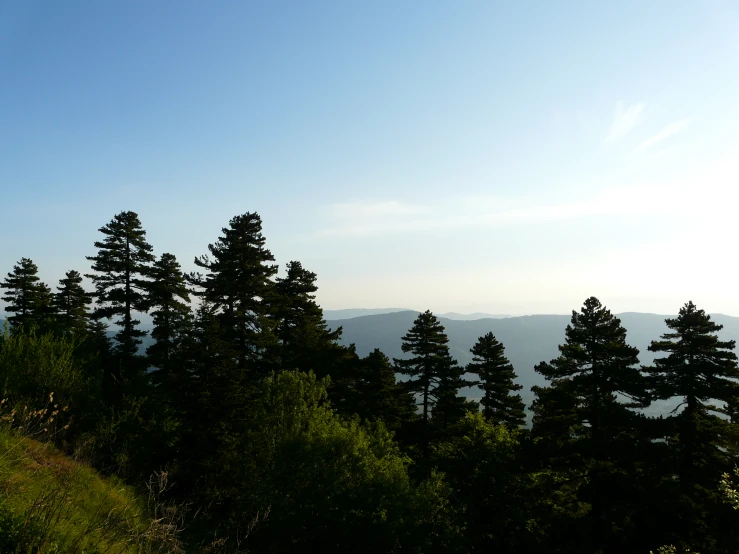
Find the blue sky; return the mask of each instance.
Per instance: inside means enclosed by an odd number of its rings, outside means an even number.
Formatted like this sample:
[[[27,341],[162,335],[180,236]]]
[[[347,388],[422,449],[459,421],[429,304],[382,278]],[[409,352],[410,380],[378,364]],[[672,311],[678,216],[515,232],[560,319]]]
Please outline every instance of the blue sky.
[[[197,2],[193,1],[47,2],[11,0],[0,5],[0,275],[23,256],[33,258],[47,283],[54,285],[67,269],[86,271],[98,229],[121,210],[137,211],[157,253],[173,252],[187,270],[233,215],[254,210],[262,216],[268,245],[281,264],[297,259],[319,275],[319,301],[325,308],[384,307],[507,313],[565,313],[593,294],[615,311],[675,312],[689,298],[709,311],[739,315],[736,209],[739,193],[739,6],[734,2],[420,2]]]

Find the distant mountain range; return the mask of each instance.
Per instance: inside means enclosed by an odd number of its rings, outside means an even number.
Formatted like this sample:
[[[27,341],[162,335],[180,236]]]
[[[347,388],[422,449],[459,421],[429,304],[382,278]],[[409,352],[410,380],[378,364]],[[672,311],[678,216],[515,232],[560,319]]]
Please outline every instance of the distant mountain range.
[[[323,316],[326,321],[349,319],[363,316],[374,315],[378,315],[392,313],[407,311],[413,311],[406,308],[366,309],[362,308],[356,309],[324,310],[323,311]]]
[[[347,319],[371,315],[380,315],[401,312],[409,312],[420,313],[406,308],[396,308],[366,309],[360,308],[358,309],[323,310],[324,318],[327,321],[331,321]],[[453,312],[447,312],[449,313],[437,314],[437,316],[453,320],[473,320],[487,318],[505,318],[512,316],[505,314],[492,314],[477,312],[469,314],[464,314]]]
[[[461,321],[443,317],[438,318],[444,326],[449,340],[450,353],[463,366],[471,361],[470,349],[481,335],[491,332],[505,345],[506,354],[517,373],[517,382],[524,387],[520,394],[528,406],[534,398],[530,390],[532,385],[543,385],[546,381],[534,371],[534,366],[542,361],[549,361],[558,355],[558,345],[564,342],[565,329],[571,319],[571,315],[532,315],[506,318],[489,318]],[[393,359],[406,357],[401,349],[402,337],[412,326],[418,312],[412,311],[390,313],[364,316],[327,322],[331,328],[343,327],[341,342],[346,345],[355,344],[358,354],[364,356],[377,347]],[[640,350],[640,363],[650,366],[655,356],[646,349],[651,341],[659,339],[667,330],[664,320],[671,316],[642,313],[625,313],[617,315],[627,331],[627,342]],[[725,340],[739,340],[739,318],[715,313],[711,319],[725,326],[719,335]],[[470,397],[475,398],[481,395],[478,388],[464,391]],[[654,406],[652,413],[663,413],[670,405]]]
[[[486,313],[476,312],[469,314],[464,314],[453,312],[446,312],[448,313],[438,314],[437,317],[441,317],[452,320],[456,320],[465,321],[483,319],[499,319],[513,317],[512,315],[506,314],[490,314]]]

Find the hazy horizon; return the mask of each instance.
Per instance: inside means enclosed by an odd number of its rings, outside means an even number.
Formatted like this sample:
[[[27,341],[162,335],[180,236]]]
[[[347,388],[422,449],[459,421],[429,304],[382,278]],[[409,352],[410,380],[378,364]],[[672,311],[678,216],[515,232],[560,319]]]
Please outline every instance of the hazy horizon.
[[[571,316],[572,310],[565,312],[540,312],[508,314],[477,312],[437,312],[432,311],[438,319],[449,319],[459,321],[473,321],[481,319],[510,319],[523,317],[550,316],[562,316],[567,317]],[[378,315],[383,315],[408,311],[418,313],[424,312],[427,308],[422,309],[406,308],[346,308],[335,310],[323,308],[325,321],[337,321],[359,317]],[[613,315],[618,317],[630,314],[664,317],[676,317],[678,312],[668,313],[628,311],[618,312],[612,311]],[[140,327],[146,330],[154,326],[151,314],[134,312],[136,318],[141,322]],[[713,316],[725,316],[739,319],[739,315],[727,314],[723,312],[706,312]],[[8,314],[0,310],[0,323],[4,321]],[[366,311],[370,313],[355,313],[339,316],[339,312],[361,312]],[[115,325],[110,320],[110,326]],[[574,309],[579,312],[579,307]],[[329,312],[328,317],[325,312]]]
[[[739,315],[735,245],[739,169],[739,6],[728,2],[620,2],[615,4],[404,2],[235,3],[163,2],[90,3],[73,0],[62,4],[12,3],[0,9],[0,121],[2,224],[0,228],[0,279],[24,256],[35,260],[41,278],[53,288],[69,268],[87,273],[99,228],[124,209],[137,212],[156,254],[173,252],[187,272],[234,215],[250,211],[261,214],[267,243],[282,268],[292,259],[318,274],[318,302],[327,310],[408,306],[437,313],[568,314],[594,294],[613,312],[675,313],[690,299],[707,312]]]
[[[450,314],[462,316],[480,315],[480,319],[490,316],[497,318],[520,317],[543,315],[563,315],[568,316],[572,314],[572,310],[579,312],[582,305],[582,303],[578,306],[574,306],[569,310],[561,312],[526,312],[518,313],[484,312],[478,310],[466,312],[431,310],[437,317],[444,317]],[[404,311],[423,312],[430,308],[355,308],[340,308],[336,309],[328,308],[323,308],[324,311],[336,312],[349,311],[372,310],[370,311],[380,310],[384,313],[390,313]],[[615,315],[632,313],[672,317],[676,316],[682,305],[673,311],[659,312],[652,312],[640,310],[610,310]],[[711,315],[723,315],[731,317],[739,317],[739,314],[731,314],[719,311],[712,311],[704,310]],[[381,314],[367,314],[365,315],[382,315]],[[698,308],[703,309],[699,305]]]

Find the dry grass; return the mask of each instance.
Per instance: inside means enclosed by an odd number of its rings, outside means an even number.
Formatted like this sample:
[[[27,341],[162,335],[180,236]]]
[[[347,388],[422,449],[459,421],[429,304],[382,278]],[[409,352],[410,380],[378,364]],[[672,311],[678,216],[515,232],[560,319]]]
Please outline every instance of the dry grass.
[[[115,477],[103,478],[89,467],[62,454],[50,443],[41,441],[63,431],[67,424],[59,420],[64,408],[54,405],[51,394],[48,405],[40,410],[21,409],[11,410],[6,407],[0,420],[0,517],[0,533],[5,532],[5,545],[0,544],[3,553],[17,552],[86,554],[129,553],[146,554],[183,552],[179,539],[182,523],[181,511],[165,504],[162,499],[167,487],[166,473],[153,475],[147,486],[147,494],[139,495]]]

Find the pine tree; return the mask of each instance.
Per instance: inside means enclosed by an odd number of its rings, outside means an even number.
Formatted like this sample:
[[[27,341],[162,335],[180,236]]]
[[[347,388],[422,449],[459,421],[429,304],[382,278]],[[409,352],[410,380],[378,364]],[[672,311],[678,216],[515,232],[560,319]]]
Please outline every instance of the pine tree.
[[[341,377],[336,374],[338,362],[345,355],[345,350],[337,342],[341,335],[341,328],[331,331],[324,320],[322,308],[315,302],[315,294],[318,288],[315,282],[317,278],[316,274],[303,268],[301,262],[291,261],[286,265],[287,275],[283,278],[277,277],[270,300],[270,314],[274,322],[275,333],[279,343],[280,369],[298,369],[306,372],[312,370],[320,378],[329,374],[335,379]]]
[[[639,351],[626,343],[626,332],[619,320],[593,296],[586,300],[580,313],[573,311],[571,322],[566,329],[566,343],[559,346],[560,356],[549,363],[542,362],[534,369],[552,383],[548,388],[533,387],[536,397],[534,404],[533,435],[556,457],[548,462],[581,473],[585,480],[580,494],[592,505],[590,519],[591,539],[590,552],[602,548],[617,548],[618,542],[626,540],[625,534],[611,535],[608,530],[623,511],[617,500],[624,486],[625,473],[632,471],[636,444],[639,439],[640,417],[628,408],[645,407],[648,399],[648,384],[637,365]],[[632,486],[633,480],[625,479]]]
[[[717,334],[723,326],[715,323],[704,310],[699,310],[691,301],[680,309],[678,317],[666,319],[666,326],[673,331],[662,335],[662,340],[652,342],[648,350],[668,355],[654,361],[654,366],[646,369],[653,378],[654,399],[680,399],[683,410],[669,419],[668,424],[676,435],[669,442],[675,446],[678,473],[682,490],[687,493],[695,486],[713,487],[712,476],[720,474],[728,465],[727,434],[729,422],[717,415],[727,411],[718,407],[717,402],[726,405],[731,411],[739,394],[737,355],[733,352],[736,341],[721,341]]]
[[[87,327],[85,340],[84,342],[86,353],[90,359],[90,362],[101,375],[101,381],[105,379],[106,374],[104,367],[110,361],[113,356],[113,346],[112,341],[108,333],[108,324],[101,320],[89,319]]]
[[[50,287],[43,282],[39,282],[36,293],[34,312],[34,319],[40,333],[53,332],[55,329],[57,316],[55,307],[53,294]]]
[[[274,284],[270,279],[277,273],[277,266],[269,264],[275,260],[270,251],[265,248],[261,219],[257,213],[246,213],[230,219],[229,227],[222,229],[222,235],[215,244],[208,245],[210,254],[195,258],[195,264],[206,271],[205,275],[195,273],[189,274],[189,280],[200,288],[199,294],[217,310],[220,324],[225,339],[231,342],[237,354],[240,368],[252,370],[255,377],[266,375],[263,359],[269,349],[274,349],[276,340],[268,319],[269,307],[266,301]]]
[[[152,280],[148,283],[147,298],[147,307],[152,310],[154,327],[150,335],[157,341],[146,349],[150,363],[162,372],[170,372],[170,363],[175,351],[179,345],[187,325],[190,313],[189,300],[189,290],[179,264],[175,256],[169,253],[164,253],[153,265],[151,272]],[[154,377],[159,380],[163,373],[155,372]]]
[[[85,291],[81,285],[83,277],[77,271],[71,270],[66,273],[64,278],[60,279],[57,289],[58,291],[54,296],[53,300],[59,323],[63,333],[72,333],[80,337],[86,335],[90,317],[89,318],[88,308],[91,302],[91,295]]]
[[[145,333],[135,327],[141,322],[133,318],[133,311],[146,311],[146,291],[147,283],[144,278],[149,274],[151,264],[154,260],[151,247],[146,240],[146,234],[136,213],[131,211],[126,211],[118,214],[107,224],[98,230],[106,236],[102,242],[96,241],[94,245],[98,250],[97,256],[87,256],[88,260],[93,262],[92,270],[98,273],[86,275],[95,285],[97,306],[93,314],[95,318],[110,318],[120,316],[116,323],[122,327],[116,337],[119,353],[127,357],[134,357]]]
[[[358,361],[358,375],[353,387],[354,399],[352,403],[355,411],[359,416],[370,421],[381,420],[392,430],[397,432],[403,424],[415,419],[415,401],[412,395],[401,385],[397,383],[395,371],[388,357],[377,348],[365,357]]]
[[[421,419],[423,430],[422,445],[425,453],[429,440],[429,424],[432,414],[435,423],[440,427],[445,428],[463,416],[467,407],[465,399],[459,396],[459,389],[468,384],[462,377],[463,371],[449,353],[448,339],[444,328],[435,316],[428,310],[416,318],[413,326],[402,339],[402,351],[413,356],[407,359],[394,359],[396,370],[412,378],[405,383],[407,390],[420,397]]]
[[[221,328],[218,310],[205,299],[197,308],[179,347],[174,355],[170,370],[161,376],[157,390],[168,412],[174,415],[180,422],[177,426],[179,437],[176,443],[178,472],[177,480],[182,490],[192,490],[195,498],[207,490],[217,492],[232,476],[233,468],[225,461],[238,459],[241,453],[234,451],[253,410],[252,398],[257,385],[239,365],[239,357],[232,342],[225,339],[225,334]]]
[[[417,378],[408,381],[410,391],[421,396],[422,420],[426,426],[429,420],[434,400],[434,391],[438,386],[440,367],[451,362],[448,347],[448,340],[444,328],[433,314],[428,310],[417,317],[412,328],[402,338],[402,351],[413,355],[410,359],[394,359],[395,366],[398,371],[408,376]]]
[[[469,401],[464,397],[460,395],[460,390],[464,387],[470,386],[474,383],[464,378],[464,369],[449,355],[449,362],[440,364],[438,376],[438,385],[432,395],[435,399],[432,411],[432,422],[443,430],[462,419],[468,411],[476,412],[478,408],[477,402]]]
[[[566,329],[566,343],[559,346],[560,356],[549,363],[542,362],[534,368],[555,386],[567,382],[569,391],[578,398],[578,406],[572,406],[573,410],[578,412],[580,420],[587,424],[587,434],[600,443],[610,438],[609,433],[617,429],[611,427],[624,412],[625,408],[645,407],[648,399],[647,382],[637,365],[639,350],[626,344],[626,332],[619,320],[593,296],[586,300],[580,313],[573,311],[571,322]],[[626,402],[619,401],[617,395],[624,397]],[[616,420],[611,420],[612,416],[617,416]]]
[[[35,326],[45,328],[51,315],[50,296],[50,289],[38,278],[38,268],[31,259],[22,258],[0,285],[0,288],[6,289],[2,299],[10,304],[5,306],[5,311],[15,314],[7,318],[11,328],[17,328]]]
[[[483,407],[483,414],[492,422],[505,424],[511,428],[516,428],[525,425],[526,420],[524,404],[519,394],[511,394],[515,391],[522,390],[522,386],[514,383],[515,375],[514,369],[505,355],[504,346],[495,337],[491,331],[480,338],[471,350],[474,361],[467,365],[466,371],[477,375],[480,379],[478,386],[484,393],[480,402]]]

